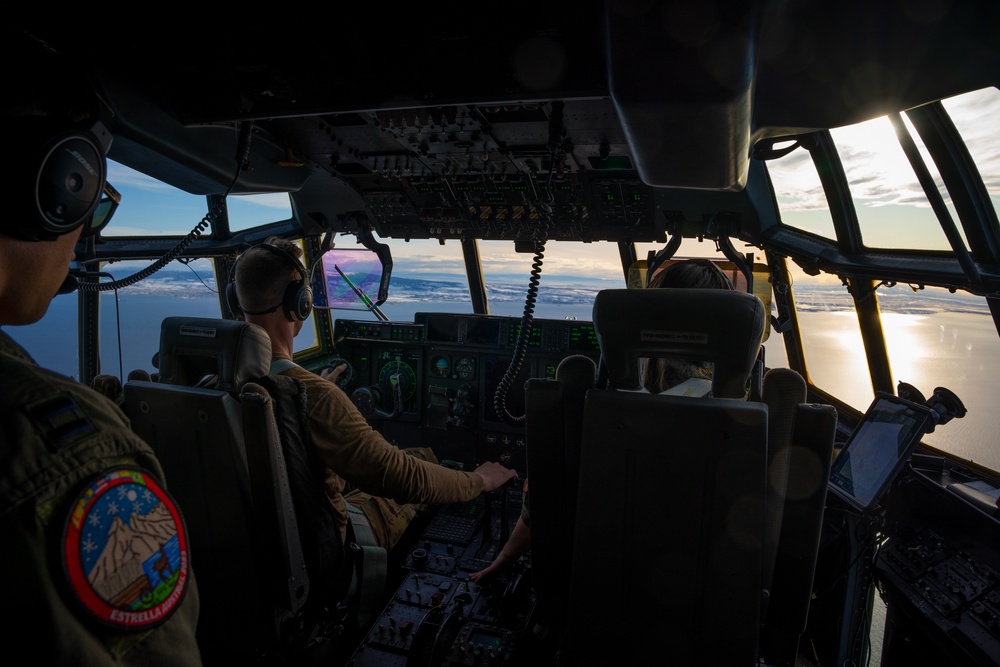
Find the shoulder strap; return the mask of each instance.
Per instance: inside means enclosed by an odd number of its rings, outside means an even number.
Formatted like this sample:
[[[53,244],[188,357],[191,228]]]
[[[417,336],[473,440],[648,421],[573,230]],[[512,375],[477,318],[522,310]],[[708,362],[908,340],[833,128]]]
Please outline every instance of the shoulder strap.
[[[345,565],[344,548],[334,510],[325,491],[324,482],[325,466],[312,444],[306,413],[306,386],[301,380],[273,373],[257,380],[271,395],[297,520],[310,583],[323,589],[321,594],[309,599],[320,601],[339,600],[349,582],[342,569]]]

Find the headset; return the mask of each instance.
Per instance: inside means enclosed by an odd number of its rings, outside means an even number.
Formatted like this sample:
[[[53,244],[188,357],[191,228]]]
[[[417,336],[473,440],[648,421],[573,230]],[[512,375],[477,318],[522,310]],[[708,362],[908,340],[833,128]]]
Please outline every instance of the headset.
[[[29,68],[15,64],[4,70],[4,81],[9,90],[0,107],[6,130],[5,151],[8,167],[4,173],[15,200],[14,211],[0,218],[0,233],[27,241],[51,241],[83,227],[81,237],[96,234],[101,228],[94,229],[94,213],[103,197],[107,178],[106,156],[113,136],[100,120],[106,108],[92,82],[84,72],[86,58],[75,59],[55,52],[49,45],[23,28],[9,29],[5,25],[2,39],[18,50],[23,49],[33,66]]]
[[[5,216],[6,220],[0,224],[0,229],[13,236],[28,240],[52,240],[85,225],[81,238],[97,233],[103,225],[94,226],[94,213],[104,194],[107,172],[104,144],[94,131],[61,124],[48,117],[23,116],[17,119],[19,127],[11,135],[15,157],[27,163],[13,171],[14,191],[30,198],[24,215]]]
[[[274,312],[281,308],[288,320],[293,322],[306,320],[311,312],[313,301],[313,290],[306,280],[307,273],[301,261],[289,252],[279,247],[269,243],[261,243],[253,247],[259,247],[288,260],[302,278],[291,281],[285,288],[283,300],[274,306],[262,311],[248,311],[242,308],[239,303],[235,285],[236,273],[236,266],[246,253],[237,258],[231,269],[229,282],[226,289],[226,300],[231,312],[235,315],[243,314],[258,315]]]

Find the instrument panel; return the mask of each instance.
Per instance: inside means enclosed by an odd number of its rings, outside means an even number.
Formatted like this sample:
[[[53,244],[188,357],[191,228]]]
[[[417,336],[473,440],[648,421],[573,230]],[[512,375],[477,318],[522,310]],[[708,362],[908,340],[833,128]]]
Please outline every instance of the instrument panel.
[[[534,597],[529,584],[530,556],[480,585],[470,581],[468,575],[483,568],[493,560],[509,534],[518,515],[523,496],[515,485],[508,485],[503,490],[482,496],[472,501],[442,506],[423,528],[404,560],[402,582],[351,657],[349,664],[355,667],[436,667],[440,665],[496,665],[521,664],[516,653],[524,635]]]
[[[878,583],[889,609],[883,646],[884,664],[931,664],[996,665],[1000,655],[1000,563],[995,546],[1000,543],[1000,524],[991,516],[970,506],[957,494],[936,484],[919,472],[911,471],[890,504],[889,523],[893,530],[879,551],[875,566]]]
[[[485,460],[497,460],[515,468],[524,469],[524,383],[530,378],[554,378],[557,366],[567,356],[581,354],[599,361],[599,345],[592,323],[573,320],[531,319],[531,332],[519,354],[517,349],[523,318],[451,313],[416,313],[413,323],[337,319],[333,328],[338,354],[349,362],[351,380],[343,388],[370,422],[390,441],[402,446],[432,446],[441,459],[472,467]]]
[[[366,392],[377,399],[377,411],[366,414],[374,427],[399,447],[430,446],[443,464],[470,469],[487,460],[495,460],[526,474],[524,426],[515,419],[524,412],[524,383],[530,378],[554,378],[560,361],[578,353],[599,362],[599,344],[591,322],[534,319],[522,355],[517,354],[522,318],[450,313],[416,313],[412,323],[336,320],[334,327],[337,352],[353,366],[352,380],[345,389],[355,400]],[[522,664],[525,643],[534,640],[527,626],[534,593],[530,588],[530,559],[503,579],[501,588],[478,586],[467,576],[492,561],[517,515],[520,497],[490,498],[489,494],[475,501],[439,508],[405,557],[403,581],[350,660],[358,667]],[[958,497],[931,484],[909,482],[900,486],[902,501],[891,504],[887,526],[894,526],[872,563],[874,578],[889,608],[882,645],[883,664],[916,664],[928,655],[935,664],[950,664],[956,654],[963,665],[993,665],[1000,650],[1000,565],[991,546],[997,540],[997,522],[969,511]],[[834,594],[829,602],[813,603],[809,613],[820,619],[842,612]],[[403,408],[394,416],[386,399],[394,377]],[[816,639],[822,650],[830,639],[819,633]]]

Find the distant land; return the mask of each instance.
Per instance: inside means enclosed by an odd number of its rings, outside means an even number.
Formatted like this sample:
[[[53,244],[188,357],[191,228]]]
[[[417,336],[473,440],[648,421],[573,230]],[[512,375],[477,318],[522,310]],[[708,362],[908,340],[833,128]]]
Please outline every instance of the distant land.
[[[907,285],[899,284],[891,288],[883,286],[877,289],[881,311],[905,314],[929,314],[943,312],[990,315],[984,298],[964,293],[950,293],[937,287],[916,291]],[[410,277],[397,274],[392,276],[388,302],[392,304],[436,303],[461,304],[470,302],[464,275],[451,280]],[[169,270],[165,269],[142,281],[119,291],[119,296],[148,295],[196,298],[217,297],[214,276],[198,276],[191,270]],[[623,287],[620,281],[560,275],[551,283],[542,275],[538,288],[538,304],[545,305],[585,306],[593,303],[594,294],[601,289]],[[797,308],[802,312],[819,312],[853,310],[853,301],[846,288],[840,284],[796,286],[794,296]],[[488,283],[488,298],[492,304],[523,304],[528,286],[528,277],[503,276],[501,280]]]

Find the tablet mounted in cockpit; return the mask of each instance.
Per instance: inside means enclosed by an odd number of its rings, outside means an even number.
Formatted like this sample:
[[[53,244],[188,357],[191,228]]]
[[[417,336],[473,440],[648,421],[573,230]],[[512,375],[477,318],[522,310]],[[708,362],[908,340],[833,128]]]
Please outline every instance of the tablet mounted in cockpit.
[[[934,425],[933,412],[929,407],[897,397],[886,392],[878,392],[873,402],[833,463],[828,488],[857,510],[866,511],[877,505],[926,432]]]

